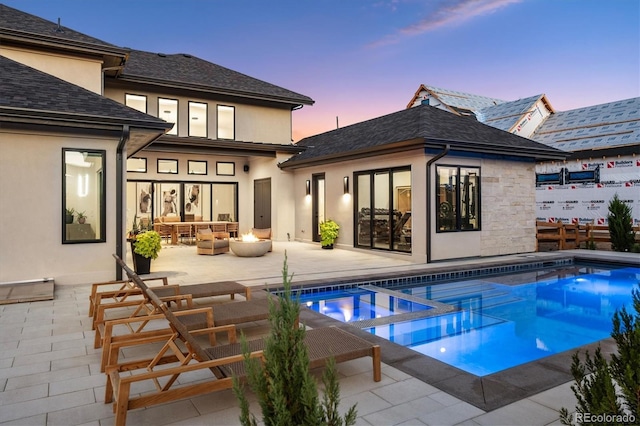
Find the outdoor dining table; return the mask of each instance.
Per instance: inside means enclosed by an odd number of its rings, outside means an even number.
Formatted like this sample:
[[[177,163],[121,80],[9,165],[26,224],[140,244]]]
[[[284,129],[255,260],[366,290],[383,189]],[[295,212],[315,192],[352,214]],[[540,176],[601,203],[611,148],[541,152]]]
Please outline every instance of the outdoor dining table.
[[[185,225],[190,225],[192,228],[196,225],[212,225],[219,224],[217,225],[225,224],[225,232],[229,232],[229,225],[238,224],[238,222],[218,221],[192,221],[190,222],[163,222],[163,224],[171,226],[171,245],[178,245],[178,226]],[[194,233],[195,236],[195,230]]]

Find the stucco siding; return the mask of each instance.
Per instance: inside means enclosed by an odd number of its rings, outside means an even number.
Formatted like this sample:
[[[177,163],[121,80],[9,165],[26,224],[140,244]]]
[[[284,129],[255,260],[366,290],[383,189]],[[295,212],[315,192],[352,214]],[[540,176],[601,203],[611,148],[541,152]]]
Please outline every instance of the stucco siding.
[[[49,74],[98,94],[102,94],[102,62],[100,61],[62,55],[32,51],[33,50],[10,48],[0,45],[0,55],[21,63],[30,67]]]
[[[0,132],[0,168],[2,175],[0,182],[0,215],[3,219],[0,223],[0,257],[2,264],[0,271],[0,282],[6,282],[53,277],[57,284],[71,284],[86,283],[115,278],[115,270],[111,254],[116,252],[115,239],[115,151],[118,140],[93,139],[70,136],[54,136],[38,134]],[[62,147],[85,149],[106,149],[106,231],[107,241],[103,243],[62,244],[62,230],[64,219],[62,209]]]
[[[147,97],[147,114],[158,117],[158,98],[178,99],[178,136],[186,138],[189,134],[189,102],[207,103],[207,139],[217,139],[217,105],[235,106],[235,140],[242,141],[281,144],[291,143],[291,111],[287,108],[279,108],[251,105],[214,98],[177,96],[173,94],[154,92],[147,92],[137,89],[126,89],[110,87],[108,79],[105,83],[105,96],[120,103],[125,104],[125,94],[143,95]]]
[[[313,174],[324,173],[326,194],[325,201],[325,217],[336,221],[340,226],[339,236],[335,244],[339,248],[354,248],[354,193],[355,185],[353,173],[359,171],[367,171],[397,167],[411,166],[412,206],[412,253],[387,252],[393,255],[403,256],[416,263],[425,261],[426,242],[424,238],[426,226],[425,175],[424,171],[426,160],[421,150],[410,152],[338,163],[311,167],[294,170],[293,189],[296,201],[295,208],[295,240],[309,242],[313,241],[313,224],[312,195],[306,196],[306,181],[311,180]],[[349,194],[344,194],[343,185],[344,176],[349,176]],[[377,255],[386,251],[376,250]]]

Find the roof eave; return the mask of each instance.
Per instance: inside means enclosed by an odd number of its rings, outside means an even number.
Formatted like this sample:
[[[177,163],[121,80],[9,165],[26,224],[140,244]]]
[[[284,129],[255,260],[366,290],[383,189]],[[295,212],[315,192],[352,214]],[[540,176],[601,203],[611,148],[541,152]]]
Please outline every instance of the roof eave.
[[[249,99],[288,104],[295,106],[312,105],[316,102],[311,99],[287,97],[260,94],[235,90],[231,90],[209,86],[190,83],[186,83],[156,79],[141,76],[125,75],[118,76],[118,80],[129,83],[142,84],[147,84],[174,89],[187,90],[192,90],[221,95],[246,98]]]
[[[494,144],[489,144],[481,142],[472,142],[451,140],[429,139],[425,141],[425,147],[432,148],[439,148],[446,144],[450,144],[452,148],[458,151],[479,153],[499,155],[506,155],[512,157],[522,157],[531,158],[537,160],[565,160],[571,153],[554,148],[543,146],[541,148],[527,147],[519,147],[515,148],[511,146],[505,146]]]
[[[424,143],[424,139],[420,138],[400,142],[369,147],[354,151],[337,153],[329,155],[300,160],[288,160],[278,165],[282,169],[294,169],[306,167],[333,163],[337,160],[343,161],[367,158],[380,155],[397,153],[417,149],[422,147]]]
[[[172,128],[174,124],[156,120],[138,120],[129,118],[102,116],[41,110],[7,107],[0,107],[0,121],[7,123],[15,122],[26,123],[30,122],[35,123],[40,122],[55,126],[59,125],[77,127],[82,127],[119,126],[126,125],[161,131],[163,134]]]
[[[275,157],[277,153],[295,154],[305,150],[307,147],[302,147],[291,144],[276,144],[256,142],[249,142],[233,140],[224,140],[189,137],[180,137],[172,135],[164,135],[158,139],[152,144],[146,148],[147,151],[192,153],[230,155],[250,155],[271,157]]]
[[[439,149],[448,144],[457,151],[516,157],[529,158],[536,161],[553,160],[564,160],[571,154],[552,148],[548,149],[520,148],[513,150],[508,147],[471,142],[436,139],[428,139],[416,139],[372,147],[346,153],[341,153],[301,160],[289,160],[278,165],[282,169],[293,169],[333,163],[337,160],[341,161],[357,159],[412,150],[418,148],[425,149],[430,148]]]
[[[67,50],[91,54],[108,55],[113,56],[126,57],[129,51],[128,49],[122,48],[116,46],[102,45],[74,40],[70,40],[39,34],[32,33],[4,28],[0,28],[0,40],[6,40],[22,44],[36,45],[42,47],[47,47],[62,50]]]

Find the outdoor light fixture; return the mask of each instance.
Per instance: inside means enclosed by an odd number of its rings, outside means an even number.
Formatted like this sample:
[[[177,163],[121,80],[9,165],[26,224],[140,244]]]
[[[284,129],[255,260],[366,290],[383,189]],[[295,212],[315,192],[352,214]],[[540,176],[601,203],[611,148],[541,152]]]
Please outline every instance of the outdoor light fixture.
[[[349,192],[349,177],[347,176],[346,175],[343,179],[343,186],[344,194],[348,194]]]
[[[311,184],[310,180],[306,180],[306,195],[310,195],[311,193]]]

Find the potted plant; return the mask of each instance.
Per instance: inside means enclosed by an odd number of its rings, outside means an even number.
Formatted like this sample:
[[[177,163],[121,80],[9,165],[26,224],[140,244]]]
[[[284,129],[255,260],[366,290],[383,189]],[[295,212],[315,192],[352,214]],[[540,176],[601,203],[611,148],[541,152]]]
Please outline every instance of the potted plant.
[[[161,248],[161,238],[158,232],[154,231],[147,231],[145,232],[139,233],[133,237],[131,241],[132,247],[132,252],[134,263],[134,268],[137,274],[149,274],[151,261],[152,259],[156,259]]]
[[[82,212],[78,212],[78,214],[77,219],[79,224],[84,224],[86,221],[86,215],[84,211]]]
[[[72,224],[74,219],[74,215],[75,211],[74,208],[66,208],[66,212],[65,223],[68,224]]]
[[[338,237],[340,226],[334,221],[329,219],[320,223],[320,230],[321,242],[322,248],[327,249],[332,249],[335,241]]]

